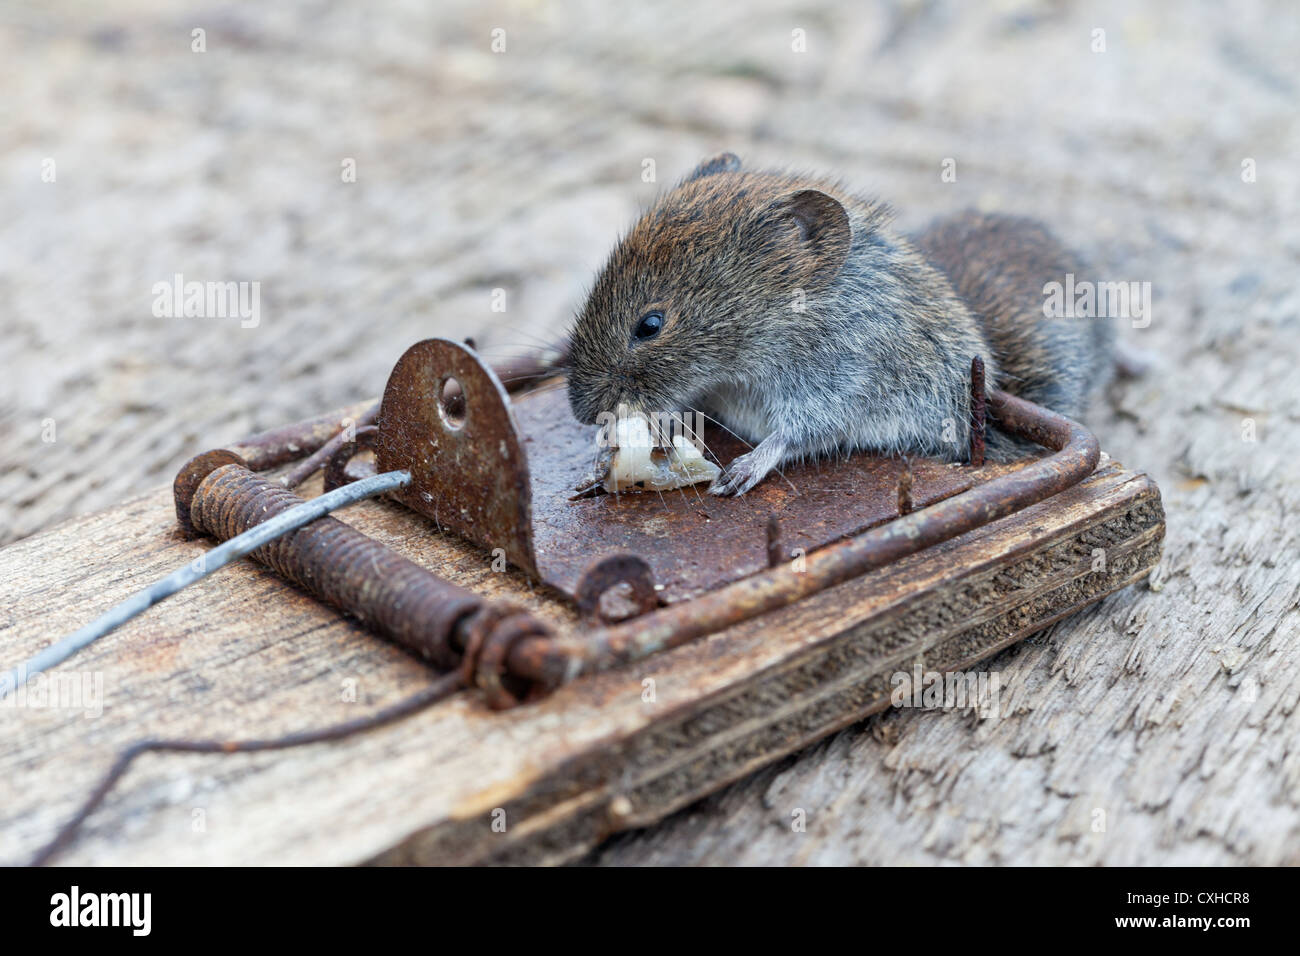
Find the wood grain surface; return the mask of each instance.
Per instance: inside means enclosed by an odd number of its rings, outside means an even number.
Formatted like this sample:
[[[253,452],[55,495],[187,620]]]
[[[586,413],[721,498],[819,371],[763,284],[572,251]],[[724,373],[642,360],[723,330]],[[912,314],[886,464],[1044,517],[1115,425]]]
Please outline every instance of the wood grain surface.
[[[1109,453],[1159,482],[1169,521],[1164,557],[1152,584],[1132,587],[996,658],[1011,704],[996,720],[957,710],[897,711],[867,720],[648,829],[614,838],[589,863],[1300,863],[1300,537],[1295,516],[1300,500],[1300,295],[1299,22],[1288,4],[842,3],[823,5],[652,3],[624,6],[399,2],[331,7],[295,2],[224,9],[140,0],[100,8],[56,0],[0,10],[5,109],[0,112],[0,539],[16,543],[1,583],[6,608],[59,608],[62,589],[118,591],[149,579],[132,557],[171,522],[151,495],[190,455],[247,433],[374,395],[403,348],[426,335],[475,336],[489,356],[555,339],[612,241],[654,191],[712,152],[732,148],[748,161],[830,169],[895,203],[905,227],[969,205],[1038,216],[1090,255],[1099,279],[1151,282],[1151,324],[1122,331],[1156,360],[1146,378],[1118,383],[1089,420]],[[246,733],[290,717],[244,668],[261,659],[321,688],[311,721],[354,712],[337,700],[341,679],[356,678],[371,705],[422,678],[400,651],[377,655],[359,633],[351,652],[324,658],[217,624],[247,613],[211,583],[175,600],[214,609],[179,632],[140,622],[156,680],[119,686],[103,719],[83,721],[79,739],[90,749],[117,740],[116,717],[190,699],[186,729]],[[254,773],[283,758],[270,754],[223,762],[149,756],[106,807],[200,805],[235,775],[272,803],[368,801],[392,779],[385,770],[340,766],[313,780]],[[261,282],[261,321],[154,317],[152,286],[179,273],[196,280]],[[21,539],[71,518],[85,538],[80,562],[47,576]],[[62,759],[38,778],[55,806],[91,782],[99,766]],[[302,836],[342,861],[371,839],[344,826]],[[127,500],[140,517],[125,540],[91,513]],[[6,768],[38,773],[37,752],[21,743],[5,751]],[[120,833],[164,852],[149,813]],[[0,631],[30,638],[38,624],[7,610]],[[394,765],[425,758],[413,741],[389,755]],[[80,624],[98,607],[78,604],[57,621]],[[325,612],[303,603],[302,622],[324,624]],[[506,53],[489,50],[495,28],[506,30]],[[196,28],[206,30],[206,53],[190,51]],[[792,30],[804,30],[806,53],[792,51]],[[341,181],[345,160],[356,160],[356,182]],[[211,851],[185,842],[195,863]]]

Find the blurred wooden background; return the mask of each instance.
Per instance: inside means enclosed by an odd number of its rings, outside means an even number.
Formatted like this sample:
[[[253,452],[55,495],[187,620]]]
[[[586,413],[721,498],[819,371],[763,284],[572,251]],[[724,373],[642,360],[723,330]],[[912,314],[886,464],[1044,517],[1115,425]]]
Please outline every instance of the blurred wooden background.
[[[1039,3],[639,4],[439,3],[200,5],[124,0],[110,9],[53,0],[0,8],[0,542],[10,542],[165,482],[193,452],[377,393],[402,349],[426,335],[474,336],[492,357],[557,339],[606,250],[644,202],[706,154],[730,148],[749,162],[827,168],[894,202],[906,227],[967,205],[1038,215],[1093,257],[1098,279],[1152,282],[1152,323],[1126,336],[1160,360],[1147,378],[1117,386],[1090,420],[1111,455],[1156,476],[1169,514],[1166,557],[1156,578],[998,657],[1003,714],[900,711],[867,721],[648,830],[618,838],[592,856],[595,863],[1300,863],[1300,531],[1300,375],[1300,123],[1300,17],[1290,4]],[[154,317],[152,287],[179,272],[187,279],[260,282],[260,320]],[[496,288],[507,290],[507,313],[491,311]],[[807,832],[791,832],[793,810],[806,811]],[[939,177],[947,159],[956,161],[956,182]],[[642,182],[650,159],[659,183]]]

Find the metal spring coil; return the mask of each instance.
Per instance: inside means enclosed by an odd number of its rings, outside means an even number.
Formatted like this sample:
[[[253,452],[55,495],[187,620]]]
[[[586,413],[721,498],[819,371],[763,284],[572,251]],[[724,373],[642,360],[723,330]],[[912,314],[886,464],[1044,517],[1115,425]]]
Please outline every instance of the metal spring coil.
[[[534,688],[524,688],[507,678],[505,660],[516,641],[549,634],[547,627],[513,606],[492,602],[442,579],[340,521],[327,515],[251,552],[251,556],[316,597],[355,616],[362,624],[403,646],[442,671],[460,667],[466,682],[484,688],[493,707],[509,707]],[[189,520],[195,530],[226,540],[302,502],[300,496],[234,462],[215,469],[200,482],[189,505]]]

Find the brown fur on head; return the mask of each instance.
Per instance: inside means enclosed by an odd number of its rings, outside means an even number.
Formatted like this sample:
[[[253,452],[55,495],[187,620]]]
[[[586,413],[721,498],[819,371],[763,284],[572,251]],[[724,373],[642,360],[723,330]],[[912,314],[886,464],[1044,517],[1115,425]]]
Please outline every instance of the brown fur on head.
[[[701,164],[677,186],[659,198],[615,248],[596,281],[569,337],[569,400],[576,418],[591,424],[601,412],[615,412],[620,404],[639,411],[673,411],[754,365],[756,348],[776,335],[789,318],[791,298],[799,288],[811,293],[830,284],[848,258],[852,241],[849,218],[841,202],[824,190],[808,188],[807,181],[786,174],[742,172],[735,155],[723,154]],[[651,312],[663,316],[658,334],[638,339],[637,328]]]

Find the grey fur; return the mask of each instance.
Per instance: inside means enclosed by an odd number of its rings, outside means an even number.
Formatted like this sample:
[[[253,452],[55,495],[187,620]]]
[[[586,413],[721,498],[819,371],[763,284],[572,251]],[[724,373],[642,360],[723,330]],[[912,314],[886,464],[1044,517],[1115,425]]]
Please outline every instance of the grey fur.
[[[1027,273],[1023,263],[1007,260],[1001,270],[1015,281],[995,281],[984,300],[1017,313],[1010,316],[973,313],[934,262],[948,267],[954,242],[965,241],[997,217],[965,217],[966,231],[941,228],[926,255],[893,229],[888,207],[855,195],[836,181],[784,172],[743,172],[734,156],[726,154],[707,161],[654,204],[615,248],[569,334],[569,400],[576,417],[588,423],[622,405],[639,412],[704,411],[758,447],[730,463],[710,491],[742,495],[783,462],[862,449],[951,460],[964,459],[969,441],[969,369],[972,356],[984,355],[988,386],[1003,385],[1003,364],[1021,373],[1004,386],[1033,400],[1049,399],[1068,414],[1079,414],[1090,378],[1078,370],[1103,363],[1093,352],[1109,342],[1075,327],[1066,335],[1043,321],[1041,285],[1061,275]],[[633,342],[632,331],[651,309],[663,312],[666,324],[657,338]],[[1008,457],[1023,450],[996,434],[990,436],[991,453]],[[1065,262],[1070,256],[1057,244],[1034,267]],[[1062,337],[1059,349],[1040,337]],[[1025,259],[1023,243],[1011,258]]]

